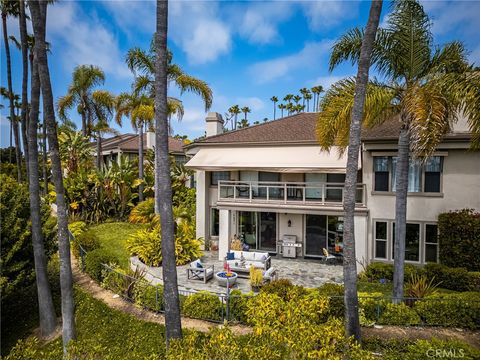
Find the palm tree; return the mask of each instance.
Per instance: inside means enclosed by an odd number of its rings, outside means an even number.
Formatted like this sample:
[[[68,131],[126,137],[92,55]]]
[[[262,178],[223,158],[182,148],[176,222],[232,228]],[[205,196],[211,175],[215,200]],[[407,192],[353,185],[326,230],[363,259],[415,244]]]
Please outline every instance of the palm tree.
[[[480,142],[480,93],[478,89],[480,81],[480,72],[467,63],[465,50],[462,44],[458,42],[449,43],[441,47],[433,47],[429,20],[421,5],[416,0],[392,2],[393,10],[388,20],[386,29],[378,29],[372,55],[372,60],[380,74],[387,79],[386,84],[375,81],[368,83],[365,107],[365,125],[369,127],[378,125],[398,114],[401,127],[398,143],[398,152],[396,172],[396,193],[394,283],[393,297],[395,302],[400,301],[403,297],[406,220],[406,207],[408,184],[409,149],[415,157],[428,158],[457,119],[458,113],[461,109],[467,118],[472,135],[473,146],[478,146]],[[322,101],[319,119],[318,134],[324,146],[334,142],[345,143],[348,136],[349,129],[343,125],[350,115],[355,91],[355,83],[353,79],[347,79],[334,84]],[[358,63],[363,30],[353,29],[341,37],[334,46],[330,62],[331,69],[347,59]]]
[[[311,98],[312,100],[312,95],[310,91],[307,94],[306,92],[305,98],[307,106],[307,112],[309,112],[309,105]]]
[[[170,64],[167,47],[167,37],[168,1],[157,0],[155,44],[155,53],[154,70],[155,77],[154,81],[155,95],[155,124],[156,132],[155,165],[156,179],[155,186],[156,202],[160,217],[163,261],[162,261],[164,288],[166,339],[167,347],[171,339],[181,338],[182,334],[175,253],[174,224],[172,205],[172,193],[170,173],[170,163],[168,149],[168,123],[167,92]],[[205,99],[206,105],[210,105],[211,95]]]
[[[288,104],[287,102],[286,109],[287,111],[289,116],[291,115],[294,110],[294,106],[290,101]]]
[[[109,133],[118,133],[109,126],[109,122],[112,117],[115,104],[115,96],[108,91],[104,90],[97,90],[92,92],[91,97],[92,122],[91,129],[92,133],[96,134],[97,149],[96,166],[98,170],[102,168],[102,134]]]
[[[19,18],[19,23],[21,43],[22,61],[22,91],[21,114],[22,133],[25,134],[24,139],[24,149],[27,173],[27,179],[29,175],[29,167],[28,163],[29,159],[29,151],[28,143],[26,140],[27,124],[28,114],[27,116],[28,106],[28,96],[27,92],[28,86],[28,55],[27,32],[26,18],[25,9],[25,5],[24,0],[19,0],[18,4]],[[38,158],[37,161],[38,164]]]
[[[140,181],[139,188],[139,201],[143,201],[143,196],[144,186],[143,182],[144,178],[144,157],[143,151],[144,147],[143,134],[143,130],[144,126],[152,123],[154,118],[154,101],[148,96],[133,92],[132,94],[122,93],[117,97],[116,104],[116,114],[115,116],[116,122],[120,124],[123,116],[129,116],[131,121],[132,127],[139,131],[139,145],[138,150],[139,164],[139,177]]]
[[[247,118],[247,114],[251,112],[251,109],[247,106],[241,108],[241,112],[244,113],[244,119],[246,122]]]
[[[239,124],[238,128],[240,129],[244,128],[249,127],[249,123],[247,119],[242,119],[239,123]]]
[[[51,335],[56,330],[56,316],[47,271],[47,257],[46,259],[42,232],[40,206],[40,194],[38,156],[37,137],[37,128],[39,112],[40,88],[40,80],[38,72],[38,68],[36,60],[32,68],[31,79],[31,102],[28,128],[29,158],[26,165],[30,168],[28,173],[29,179],[28,184],[29,188],[30,210],[32,229],[32,241],[34,253],[34,258],[39,307],[40,327],[41,332],[44,337]]]
[[[281,111],[281,116],[283,119],[284,113],[284,109],[286,108],[285,104],[282,103],[278,105],[278,107]]]
[[[232,105],[228,110],[228,111],[233,117],[233,119],[232,130],[236,129],[237,123],[238,114],[242,113],[241,112],[239,105]]]
[[[314,95],[313,111],[315,112],[318,111],[319,101],[320,92],[321,94],[323,91],[323,87],[320,85],[316,86],[313,86],[311,90]]]
[[[46,27],[47,2],[39,2],[32,0],[29,4],[34,32],[35,38],[35,58],[37,62],[41,86],[42,97],[44,102],[44,110],[46,119],[50,153],[52,168],[52,178],[55,185],[57,212],[57,233],[60,262],[60,284],[61,290],[62,324],[63,349],[66,356],[68,343],[76,337],[75,332],[74,302],[73,293],[73,280],[71,267],[70,248],[70,244],[68,234],[68,229],[67,206],[65,200],[65,195],[56,128],[53,96],[48,65],[47,50],[45,41]]]
[[[8,40],[7,19],[8,16],[18,16],[19,10],[17,1],[2,0],[0,3],[2,20],[2,24],[4,39],[7,69],[8,98],[9,98],[11,124],[13,128],[13,132],[15,141],[17,169],[17,181],[21,183],[21,157],[19,135],[18,128],[18,124],[15,120],[14,105],[14,96],[12,83],[11,64],[11,58],[9,44]]]
[[[273,109],[274,110],[273,115],[275,121],[276,118],[276,103],[278,102],[278,98],[276,96],[272,96],[270,99],[273,103],[274,104]]]
[[[307,94],[310,94],[310,90],[307,88],[302,88],[299,90],[301,94],[303,99],[302,104],[304,107],[305,105]]]
[[[67,119],[66,111],[76,106],[78,112],[81,116],[82,120],[82,131],[84,136],[91,136],[92,130],[93,113],[92,104],[92,91],[94,87],[103,84],[105,80],[105,75],[102,69],[93,65],[79,65],[74,70],[72,76],[72,81],[66,95],[59,98],[57,104],[59,116],[63,120]]]

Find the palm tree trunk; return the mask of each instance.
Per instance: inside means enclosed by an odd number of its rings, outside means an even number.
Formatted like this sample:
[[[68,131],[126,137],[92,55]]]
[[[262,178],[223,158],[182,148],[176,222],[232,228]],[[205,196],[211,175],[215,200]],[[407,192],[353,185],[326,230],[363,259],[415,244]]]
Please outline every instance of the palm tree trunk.
[[[274,121],[276,118],[276,102],[274,102]]]
[[[28,163],[29,159],[29,145],[27,139],[28,118],[29,118],[27,113],[28,109],[28,95],[27,91],[28,87],[28,55],[27,32],[26,18],[25,13],[25,5],[24,0],[19,0],[19,18],[20,38],[21,42],[22,64],[23,68],[22,81],[22,94],[21,115],[22,133],[24,141],[24,147],[26,167],[27,179],[29,178],[29,167]],[[38,158],[37,161],[38,164]]]
[[[155,111],[156,133],[155,161],[157,178],[156,189],[156,202],[160,213],[161,231],[162,261],[164,288],[166,338],[167,346],[170,340],[182,337],[182,333],[178,290],[175,253],[174,224],[172,205],[172,192],[170,174],[170,164],[168,150],[167,73],[167,40],[168,18],[168,1],[157,0],[156,16],[157,20],[156,26],[155,45],[157,55],[155,67]]]
[[[344,221],[343,256],[343,267],[345,290],[345,322],[346,334],[348,337],[353,336],[359,343],[361,338],[358,309],[357,276],[355,245],[354,220],[357,186],[358,163],[361,139],[361,127],[364,114],[363,110],[366,96],[366,91],[368,80],[371,55],[382,8],[382,0],[377,1],[372,1],[368,22],[362,43],[355,88],[354,105],[353,105],[350,128],[348,154],[344,192],[344,206],[345,214]]]
[[[12,163],[12,148],[13,130],[13,123],[14,122],[10,121],[10,130],[9,147],[9,162]]]
[[[42,155],[43,159],[42,166],[43,173],[44,189],[44,195],[48,195],[48,185],[47,164],[47,149],[46,122],[46,117],[44,116],[43,124],[42,129]]]
[[[396,200],[394,256],[393,294],[393,302],[398,303],[402,301],[403,297],[404,275],[405,248],[406,226],[407,197],[408,189],[409,157],[409,143],[408,120],[404,114],[402,114],[403,125],[399,135],[398,146],[398,154],[396,168]]]
[[[102,162],[102,145],[101,134],[99,130],[97,133],[97,153],[96,164],[97,170],[101,170]]]
[[[11,67],[11,60],[9,44],[8,40],[7,21],[7,13],[2,11],[2,23],[5,49],[7,69],[7,79],[9,95],[10,116],[10,120],[12,123],[15,142],[16,152],[17,176],[17,181],[21,183],[21,156],[19,138],[18,128],[18,124],[16,120],[14,109],[14,98],[12,82]]]
[[[144,146],[143,131],[143,123],[142,121],[139,127],[139,147],[138,152],[139,164],[139,178],[141,181],[139,185],[139,200],[140,202],[144,200],[143,194],[144,188],[143,180],[144,178],[144,161],[143,150]]]
[[[37,59],[42,91],[49,143],[50,155],[52,163],[52,178],[55,185],[57,212],[58,243],[60,259],[60,279],[62,310],[62,329],[64,354],[66,354],[67,346],[70,341],[76,337],[75,332],[74,304],[73,293],[73,280],[71,266],[70,244],[68,234],[68,225],[67,210],[60,158],[53,101],[53,97],[49,72],[45,40],[47,6],[47,2],[38,2],[34,0],[29,2],[35,38],[35,58]]]
[[[86,116],[84,112],[84,111],[81,112],[82,128],[82,134],[85,138],[87,135],[87,131]]]
[[[30,209],[32,228],[32,239],[38,297],[40,324],[40,329],[42,336],[46,337],[54,332],[56,327],[56,316],[50,287],[47,272],[47,265],[42,234],[40,208],[40,195],[37,140],[37,128],[39,109],[40,85],[40,80],[38,74],[38,66],[33,67],[31,77],[31,109],[28,133],[28,139],[30,151],[29,154],[30,160],[26,163],[30,167],[29,176],[29,187]]]

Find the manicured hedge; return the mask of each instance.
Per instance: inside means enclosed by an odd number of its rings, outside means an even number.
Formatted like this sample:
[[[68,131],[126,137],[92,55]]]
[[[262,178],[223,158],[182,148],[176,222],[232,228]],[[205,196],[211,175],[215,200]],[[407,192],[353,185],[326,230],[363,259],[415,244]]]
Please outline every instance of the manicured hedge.
[[[367,267],[361,275],[361,277],[365,278],[372,281],[384,280],[393,281],[393,275],[394,271],[393,264],[380,262],[371,262]],[[404,269],[404,279],[408,280],[413,273],[420,271],[420,267],[410,264],[405,264]]]
[[[399,304],[388,303],[384,309],[378,322],[379,324],[390,325],[417,325],[422,321],[416,311],[404,304],[403,303]]]
[[[72,242],[72,250],[74,255],[78,258],[80,255],[80,245],[87,253],[99,248],[100,244],[99,240],[95,232],[91,230],[87,230],[82,232],[76,236],[74,238]]]
[[[464,267],[468,270],[473,271],[480,271],[480,213],[470,209],[461,210],[440,214],[438,218],[439,240],[439,247],[440,263],[452,267]]]
[[[100,283],[103,281],[104,273],[102,264],[110,264],[115,262],[115,257],[105,250],[101,248],[98,248],[87,253],[85,260],[85,271],[95,280]]]
[[[429,280],[434,278],[434,282],[439,284],[441,288],[457,291],[480,291],[480,272],[470,272],[465,268],[452,268],[444,265],[431,263],[426,265],[423,270]]]
[[[202,292],[187,296],[183,302],[182,307],[182,314],[189,317],[210,320],[218,321],[222,319],[222,314],[225,310],[223,305],[218,296],[211,293],[202,291]]]

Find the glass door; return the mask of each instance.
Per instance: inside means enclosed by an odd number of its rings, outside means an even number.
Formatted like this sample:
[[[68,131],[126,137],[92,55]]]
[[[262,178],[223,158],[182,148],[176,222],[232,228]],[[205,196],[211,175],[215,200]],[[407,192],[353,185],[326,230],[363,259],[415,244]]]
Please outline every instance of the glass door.
[[[271,252],[276,252],[277,224],[277,214],[273,212],[258,212],[259,218],[259,249]]]
[[[257,249],[257,213],[253,212],[239,211],[239,235],[248,246],[252,249]]]
[[[327,215],[314,215],[306,214],[305,251],[305,256],[323,256],[323,248],[327,248]]]

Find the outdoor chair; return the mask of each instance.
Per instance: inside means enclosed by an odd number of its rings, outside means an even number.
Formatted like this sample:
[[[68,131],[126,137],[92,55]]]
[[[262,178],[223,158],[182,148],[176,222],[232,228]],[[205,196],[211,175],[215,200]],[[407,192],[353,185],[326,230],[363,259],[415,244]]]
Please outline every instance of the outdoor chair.
[[[337,257],[333,255],[330,254],[326,248],[323,248],[322,250],[324,255],[322,258],[323,262],[326,264],[335,264],[337,261]]]
[[[263,279],[264,283],[268,283],[272,281],[277,280],[278,278],[277,270],[275,268],[271,267],[270,268],[263,272]]]
[[[190,279],[195,280],[200,280],[204,282],[205,283],[214,276],[214,265],[203,265],[199,259],[190,263],[188,268],[187,269],[187,279],[190,280]]]

